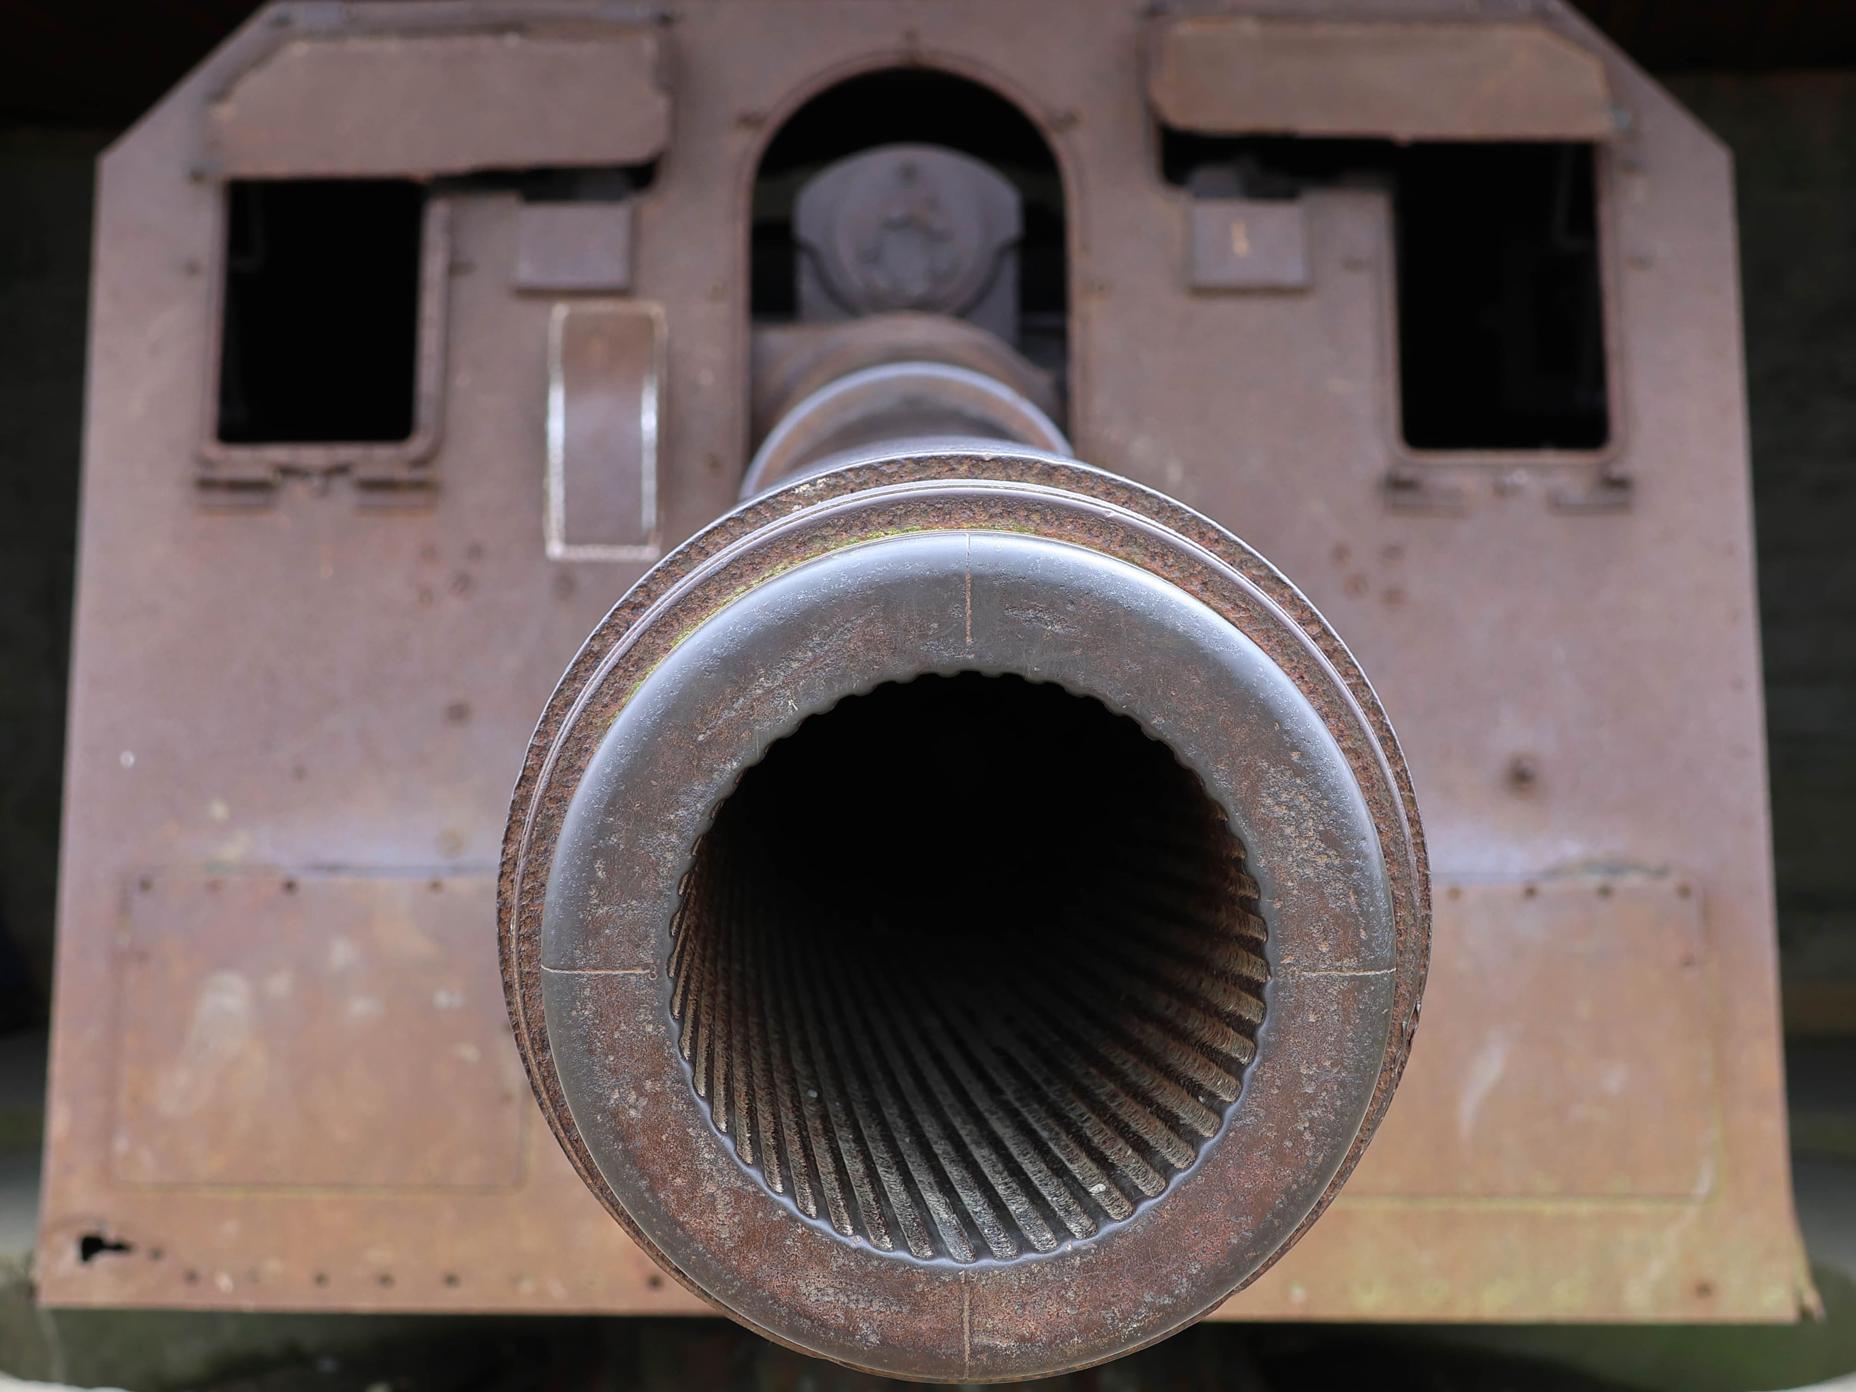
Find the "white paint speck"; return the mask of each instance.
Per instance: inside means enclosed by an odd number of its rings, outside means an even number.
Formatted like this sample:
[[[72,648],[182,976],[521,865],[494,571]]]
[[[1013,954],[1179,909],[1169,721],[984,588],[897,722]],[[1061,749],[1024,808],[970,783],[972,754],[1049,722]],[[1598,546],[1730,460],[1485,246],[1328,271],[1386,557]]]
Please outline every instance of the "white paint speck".
[[[1504,1074],[1509,1041],[1504,1034],[1495,1034],[1479,1049],[1472,1061],[1459,1098],[1457,1119],[1460,1139],[1468,1140],[1473,1129],[1480,1110],[1487,1098]]]
[[[248,1084],[262,1085],[264,1051],[250,1047],[255,1017],[254,993],[248,979],[232,970],[210,973],[198,992],[189,1026],[177,1054],[157,1075],[152,1099],[158,1113],[169,1120],[187,1117],[199,1112],[222,1089],[236,1089],[241,1078]]]

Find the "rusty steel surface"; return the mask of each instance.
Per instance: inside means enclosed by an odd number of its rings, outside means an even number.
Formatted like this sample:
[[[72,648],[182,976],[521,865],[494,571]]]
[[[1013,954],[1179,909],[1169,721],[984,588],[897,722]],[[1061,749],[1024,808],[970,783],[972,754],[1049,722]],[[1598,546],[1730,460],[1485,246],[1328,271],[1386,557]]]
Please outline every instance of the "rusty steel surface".
[[[486,10],[480,32],[429,32],[417,9],[348,11],[307,5],[298,10],[269,12],[286,20],[271,31],[276,48],[244,72],[209,108],[205,132],[204,167],[227,178],[281,177],[434,176],[472,171],[639,164],[658,156],[667,140],[670,108],[658,35],[638,20],[616,22],[582,8],[515,5]],[[521,120],[510,120],[511,103],[520,103]],[[463,91],[476,100],[459,104]]]
[[[597,630],[548,705],[511,810],[500,891],[504,968],[518,1040],[555,1133],[605,1206],[665,1267],[751,1327],[805,1350],[888,1374],[973,1381],[1045,1375],[1139,1348],[1197,1318],[1279,1256],[1334,1197],[1390,1100],[1417,1021],[1428,939],[1428,881],[1412,792],[1384,715],[1346,649],[1300,595],[1249,548],[1167,499],[1051,456],[914,452],[841,467],[747,504],[656,567]],[[1045,684],[1023,729],[957,774],[786,756],[784,782],[768,786],[761,753],[811,716],[837,723],[856,699],[918,711],[888,747],[902,758],[939,723],[964,746],[1011,718],[997,684],[1018,677]],[[852,814],[908,839],[895,805],[929,798],[943,776],[961,786],[911,834],[923,850],[850,892],[841,881],[895,853],[813,826],[821,846],[769,862],[763,844],[814,778],[839,787],[859,769],[877,781]],[[1061,773],[1025,750],[1081,696],[1139,722],[1129,750],[1109,731],[1064,741]],[[918,681],[980,673],[978,712],[951,712]],[[994,826],[976,804],[1017,797],[1027,813]],[[845,857],[822,891],[803,869],[816,855]],[[989,847],[1017,891],[986,890]]]
[[[1159,176],[1142,53],[1156,35],[1135,3],[946,3],[712,0],[657,26],[669,136],[652,182],[632,196],[629,300],[664,324],[654,546],[667,551],[734,507],[752,448],[782,409],[874,350],[841,341],[769,380],[750,315],[748,225],[757,163],[790,115],[843,78],[898,66],[982,82],[1019,107],[1048,143],[1064,185],[1068,358],[1054,400],[1076,455],[1172,497],[1258,546],[1345,637],[1399,727],[1436,875],[1433,982],[1406,1083],[1353,1181],[1291,1253],[1219,1310],[1228,1318],[1787,1320],[1808,1302],[1788,1193],[1730,165],[1716,140],[1573,15],[1545,5],[1528,20],[1596,60],[1620,122],[1597,153],[1611,438],[1591,451],[1414,453],[1399,438],[1392,205],[1385,189],[1334,186],[1303,194],[1306,286],[1258,293],[1189,288],[1192,197]],[[684,1311],[704,1308],[607,1218],[528,1101],[501,1102],[517,1053],[473,1015],[495,970],[491,881],[519,756],[558,676],[650,558],[550,558],[547,531],[549,340],[556,309],[584,299],[520,286],[522,198],[504,187],[432,185],[433,277],[429,455],[278,446],[217,463],[210,443],[226,192],[208,157],[213,107],[299,26],[359,41],[390,32],[502,32],[508,12],[439,0],[423,5],[275,7],[244,28],[107,154],[101,166],[39,1290],[54,1304],[297,1309]],[[1301,18],[1482,24],[1454,5],[1365,0]],[[437,82],[417,119],[461,131],[486,117],[481,93]],[[323,1059],[347,1059],[389,1018],[397,1057],[329,1092]],[[441,1010],[394,943],[431,943],[430,983],[469,1002]],[[423,1059],[474,1079],[453,1097],[407,1081]],[[315,1145],[278,1147],[240,1118],[256,1105]],[[353,944],[379,988],[329,967],[338,937]],[[197,480],[219,473],[250,506],[226,509]],[[289,972],[289,1008],[260,1010],[266,980]],[[1488,962],[1529,965],[1491,988]],[[341,172],[381,168],[358,148]]]
[[[1070,445],[1057,425],[1034,403],[994,377],[947,363],[904,360],[861,368],[834,379],[799,401],[776,423],[750,461],[742,481],[742,496],[749,499],[770,487],[813,473],[848,455],[902,438],[959,437],[1010,442],[1049,452],[1065,453]]]
[[[1385,14],[1367,23],[1334,16],[1203,15],[1162,23],[1154,38],[1150,92],[1158,114],[1180,128],[1228,134],[1290,133],[1307,136],[1389,136],[1396,139],[1489,140],[1607,140],[1615,134],[1615,114],[1603,64],[1597,54],[1539,23],[1414,21],[1387,5]]]
[[[985,376],[1023,398],[1037,411],[1053,419],[1062,412],[1059,394],[1049,371],[1041,370],[995,336],[962,320],[939,315],[899,312],[834,323],[795,324],[756,328],[752,345],[752,436],[761,442],[801,402],[827,386],[866,369],[897,363],[937,363]]]
[[[526,205],[521,210],[516,284],[531,293],[622,293],[630,288],[631,270],[632,206],[625,201],[565,204],[549,203]]]
[[[116,1080],[112,1172],[125,1183],[169,1188],[220,1185],[289,1190],[334,1186],[375,1189],[498,1190],[520,1181],[527,1116],[520,1077],[502,1037],[499,984],[469,949],[470,923],[456,906],[482,903],[483,883],[470,877],[315,872],[279,875],[236,871],[223,874],[144,874],[129,889],[122,949],[122,1028],[149,1047],[121,1058]],[[381,1131],[433,1092],[450,1102],[444,1122],[407,1135],[399,1147],[376,1144]],[[293,1089],[290,1108],[272,1105],[279,1084]],[[253,921],[274,926],[255,942],[248,929]]]

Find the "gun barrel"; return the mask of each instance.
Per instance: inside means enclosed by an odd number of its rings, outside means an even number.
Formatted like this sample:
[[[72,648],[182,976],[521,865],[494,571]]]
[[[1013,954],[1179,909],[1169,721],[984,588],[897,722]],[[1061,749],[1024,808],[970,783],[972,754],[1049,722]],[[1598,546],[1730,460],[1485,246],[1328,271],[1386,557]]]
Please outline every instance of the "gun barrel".
[[[1370,689],[1318,613],[1245,545],[1173,501],[1072,461],[1012,444],[889,443],[764,492],[668,557],[613,611],[567,674],[544,716],[513,806],[505,853],[503,949],[518,1037],[544,1110],[595,1194],[668,1271],[737,1317],[790,1345],[882,1373],[954,1379],[1033,1376],[1086,1365],[1152,1341],[1205,1313],[1276,1258],[1327,1203],[1367,1142],[1405,1059],[1427,960],[1428,894],[1416,814],[1402,760]]]

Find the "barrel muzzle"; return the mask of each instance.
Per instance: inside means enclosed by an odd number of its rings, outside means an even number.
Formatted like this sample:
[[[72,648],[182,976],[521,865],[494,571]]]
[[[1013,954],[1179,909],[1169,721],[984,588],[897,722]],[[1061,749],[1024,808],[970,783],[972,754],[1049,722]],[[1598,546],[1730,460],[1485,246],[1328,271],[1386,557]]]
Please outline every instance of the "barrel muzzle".
[[[1406,769],[1377,700],[1347,650],[1298,591],[1239,540],[1176,502],[1106,473],[1019,445],[881,449],[757,496],[661,561],[610,613],[562,679],[531,745],[504,842],[501,944],[512,1019],[542,1109],[584,1181],[653,1259],[717,1307],[784,1344],[885,1375],[973,1381],[1055,1374],[1143,1346],[1202,1316],[1278,1258],[1322,1211],[1358,1159],[1392,1094],[1415,1026],[1428,949],[1428,874]]]

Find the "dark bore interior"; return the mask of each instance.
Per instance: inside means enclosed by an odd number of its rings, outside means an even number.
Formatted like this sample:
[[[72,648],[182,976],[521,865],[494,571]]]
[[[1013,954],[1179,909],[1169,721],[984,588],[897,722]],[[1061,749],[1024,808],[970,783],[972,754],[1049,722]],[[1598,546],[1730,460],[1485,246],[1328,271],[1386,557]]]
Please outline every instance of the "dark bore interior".
[[[927,1260],[1009,1260],[1086,1239],[1132,1214],[1193,1162],[1236,1098],[1264,1011],[1264,926],[1242,848],[1222,812],[1166,746],[1094,700],[1019,678],[966,674],[885,685],[811,718],[746,772],[698,846],[674,926],[670,965],[680,1046],[715,1126],[774,1191],[846,1238]]]

